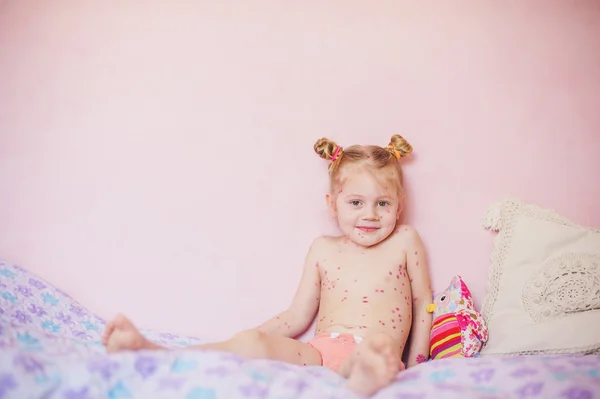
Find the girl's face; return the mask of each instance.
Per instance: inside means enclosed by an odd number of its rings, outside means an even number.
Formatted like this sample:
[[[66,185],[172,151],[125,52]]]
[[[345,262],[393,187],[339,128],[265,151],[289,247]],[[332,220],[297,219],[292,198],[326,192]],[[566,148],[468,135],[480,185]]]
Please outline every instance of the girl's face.
[[[337,188],[338,192],[327,196],[328,204],[333,217],[337,219],[338,225],[345,236],[358,245],[368,247],[378,244],[387,238],[394,230],[402,209],[402,204],[395,185],[390,178],[379,181],[374,178],[372,174],[365,170],[357,169],[346,175],[342,184]]]

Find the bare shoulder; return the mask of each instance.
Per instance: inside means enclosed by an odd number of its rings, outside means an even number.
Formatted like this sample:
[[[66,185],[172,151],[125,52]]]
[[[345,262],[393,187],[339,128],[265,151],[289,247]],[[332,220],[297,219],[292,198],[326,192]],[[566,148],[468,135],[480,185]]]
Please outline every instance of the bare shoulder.
[[[413,281],[413,289],[420,291],[427,290],[429,286],[428,265],[425,247],[420,235],[415,228],[407,225],[403,225],[399,227],[399,231],[397,235],[401,236],[402,243],[403,247],[406,252],[407,270]]]
[[[316,250],[325,248],[329,247],[333,245],[337,242],[338,237],[326,236],[322,235],[324,236],[319,236],[315,238],[312,242],[311,247],[311,249],[316,249]]]
[[[406,224],[397,226],[395,234],[390,235],[390,241],[396,246],[400,246],[406,249],[417,247],[422,247],[422,241],[420,235],[417,230],[413,227]]]
[[[330,236],[319,236],[313,240],[309,249],[309,256],[318,258],[321,255],[325,253],[336,245],[338,244],[339,238]]]

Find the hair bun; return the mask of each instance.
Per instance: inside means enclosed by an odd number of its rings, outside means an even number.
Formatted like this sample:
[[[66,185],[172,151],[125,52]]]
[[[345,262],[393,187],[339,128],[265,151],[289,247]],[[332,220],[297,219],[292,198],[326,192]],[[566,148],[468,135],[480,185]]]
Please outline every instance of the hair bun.
[[[392,149],[394,154],[397,158],[401,158],[407,155],[412,152],[413,148],[402,136],[396,134],[392,136],[388,148]]]
[[[314,145],[314,149],[317,154],[322,158],[328,160],[332,159],[336,150],[338,146],[335,142],[326,138],[320,138]]]

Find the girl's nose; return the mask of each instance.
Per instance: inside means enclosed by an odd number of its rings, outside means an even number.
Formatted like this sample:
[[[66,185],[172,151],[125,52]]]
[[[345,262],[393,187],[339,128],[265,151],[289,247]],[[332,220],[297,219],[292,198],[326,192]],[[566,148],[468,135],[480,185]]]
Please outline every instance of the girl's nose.
[[[376,211],[376,208],[374,207],[367,207],[365,213],[365,218],[369,220],[379,220],[379,217]]]

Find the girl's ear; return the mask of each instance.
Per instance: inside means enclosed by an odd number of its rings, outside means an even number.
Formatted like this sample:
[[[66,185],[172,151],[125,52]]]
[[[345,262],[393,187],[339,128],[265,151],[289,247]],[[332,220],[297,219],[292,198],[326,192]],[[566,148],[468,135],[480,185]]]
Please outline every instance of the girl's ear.
[[[401,214],[404,209],[406,197],[404,194],[402,194],[399,199],[398,207],[397,212],[397,220],[399,219]]]
[[[337,208],[335,199],[330,193],[326,193],[326,202],[332,218],[336,218],[337,216]]]

